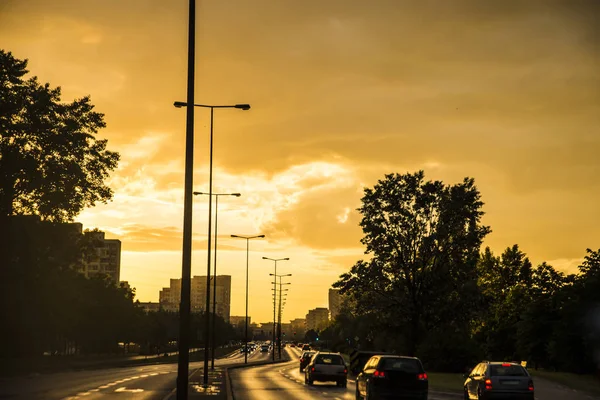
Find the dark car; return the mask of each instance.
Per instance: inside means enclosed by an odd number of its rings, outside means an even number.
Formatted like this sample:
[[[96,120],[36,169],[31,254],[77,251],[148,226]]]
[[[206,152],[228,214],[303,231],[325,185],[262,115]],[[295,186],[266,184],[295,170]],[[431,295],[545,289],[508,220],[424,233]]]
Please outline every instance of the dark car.
[[[300,364],[299,368],[300,372],[303,372],[305,367],[310,363],[312,356],[316,353],[312,351],[304,351],[300,357]]]
[[[312,385],[314,381],[332,381],[336,382],[337,386],[343,387],[347,387],[347,374],[348,370],[344,360],[340,353],[318,352],[312,357],[310,364],[307,365],[305,373],[305,384]]]
[[[484,361],[476,366],[466,377],[464,385],[464,396],[465,400],[475,399],[480,400],[500,400],[504,399],[527,400],[534,400],[534,387],[532,378],[524,367],[517,363],[513,362],[494,362]]]
[[[364,366],[362,371],[356,378],[356,400],[365,398],[372,399],[402,399],[427,400],[428,396],[428,378],[420,360],[414,357],[397,356],[389,355],[378,355],[370,358]]]
[[[309,351],[311,350],[311,346],[308,344],[303,344],[301,348],[302,351]]]

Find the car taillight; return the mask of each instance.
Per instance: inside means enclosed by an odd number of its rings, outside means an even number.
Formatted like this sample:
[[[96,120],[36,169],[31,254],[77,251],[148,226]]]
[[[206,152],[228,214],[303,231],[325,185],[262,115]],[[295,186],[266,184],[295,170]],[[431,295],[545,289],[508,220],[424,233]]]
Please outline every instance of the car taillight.
[[[417,378],[419,379],[417,380],[427,380],[428,378],[427,374],[425,373],[420,373],[422,374],[418,374]]]
[[[528,386],[529,391],[533,391],[532,392],[534,391],[534,386],[533,381],[530,380]]]
[[[301,357],[300,362],[303,362],[305,360],[302,358]]]
[[[502,366],[505,367],[509,367],[512,365],[509,363],[503,363]]]
[[[376,370],[373,375],[375,377],[385,378],[385,373],[384,371],[380,371]]]
[[[311,370],[311,372],[314,372],[315,371],[315,367],[312,367]]]
[[[486,379],[485,382],[485,389],[488,390],[492,390],[492,383],[491,379]]]

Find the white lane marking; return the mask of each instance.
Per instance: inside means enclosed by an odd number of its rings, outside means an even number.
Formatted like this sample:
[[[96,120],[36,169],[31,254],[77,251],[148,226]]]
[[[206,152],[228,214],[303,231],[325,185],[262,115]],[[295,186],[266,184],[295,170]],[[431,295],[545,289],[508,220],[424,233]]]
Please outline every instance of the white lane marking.
[[[138,393],[143,392],[144,390],[139,388],[137,389],[127,389],[126,387],[122,387],[117,389],[116,388],[115,392],[121,392]]]

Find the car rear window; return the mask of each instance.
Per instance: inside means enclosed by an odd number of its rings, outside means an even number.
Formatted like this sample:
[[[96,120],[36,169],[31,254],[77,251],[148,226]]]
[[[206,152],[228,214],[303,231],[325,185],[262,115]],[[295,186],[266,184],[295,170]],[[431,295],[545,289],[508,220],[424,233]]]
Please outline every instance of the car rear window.
[[[387,370],[400,371],[408,373],[420,373],[424,371],[421,364],[418,360],[414,359],[394,358],[383,358],[380,365],[382,370]]]
[[[490,365],[490,376],[527,376],[527,373],[523,367],[518,365],[502,366],[504,365]]]
[[[317,364],[336,365],[342,365],[344,364],[343,359],[341,356],[337,355],[319,355],[315,360],[316,365]]]

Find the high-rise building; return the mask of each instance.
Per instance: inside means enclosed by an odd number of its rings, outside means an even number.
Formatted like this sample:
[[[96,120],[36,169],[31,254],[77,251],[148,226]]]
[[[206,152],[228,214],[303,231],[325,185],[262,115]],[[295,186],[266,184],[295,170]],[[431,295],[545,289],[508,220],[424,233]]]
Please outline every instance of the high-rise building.
[[[230,319],[231,287],[231,276],[227,275],[219,275],[211,281],[211,289],[216,289],[216,313],[229,323]],[[170,287],[162,289],[159,293],[159,302],[164,310],[178,312],[181,299],[181,279],[170,279]],[[206,303],[206,276],[193,276],[191,282],[191,312],[204,312]],[[210,297],[210,304],[209,312],[212,312],[213,294],[211,290]]]
[[[121,241],[117,239],[105,239],[105,232],[95,230],[83,232],[86,238],[90,239],[90,244],[93,250],[87,253],[80,271],[88,278],[99,275],[105,275],[109,276],[111,280],[118,284],[120,280],[121,252]]]
[[[329,307],[331,320],[334,320],[336,318],[340,311],[341,306],[342,298],[341,294],[339,293],[339,289],[335,289],[331,288],[330,287],[328,297],[329,303]]]
[[[310,310],[306,316],[306,330],[319,330],[323,329],[328,325],[329,319],[329,310],[326,308],[315,308],[317,309]]]

